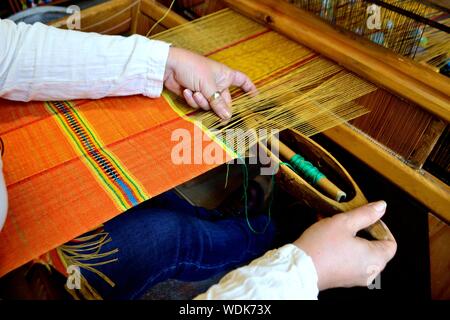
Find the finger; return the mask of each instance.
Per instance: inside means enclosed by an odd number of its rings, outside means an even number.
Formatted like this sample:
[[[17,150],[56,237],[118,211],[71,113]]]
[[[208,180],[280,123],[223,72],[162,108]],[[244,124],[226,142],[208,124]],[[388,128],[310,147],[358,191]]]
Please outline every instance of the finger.
[[[210,106],[208,102],[204,96],[199,92],[195,92],[193,96],[195,101],[200,107],[201,108],[206,111],[209,110],[210,110]]]
[[[192,108],[197,109],[199,108],[199,105],[195,102],[192,91],[188,89],[184,89],[186,90],[183,90],[183,95],[186,101]]]
[[[396,240],[380,240],[376,241],[372,241],[370,242],[371,246],[372,255],[377,258],[378,262],[383,269],[385,265],[393,258],[395,254],[397,249],[397,245],[395,241]]]
[[[218,98],[213,101],[210,101],[210,105],[211,107],[220,118],[224,120],[227,120],[231,118],[231,112],[230,107],[225,101],[225,100],[221,94]]]
[[[168,79],[165,83],[166,88],[172,92],[179,96],[180,96],[184,93],[182,93],[183,89],[177,82],[172,79]]]
[[[222,94],[222,96],[225,101],[225,102],[230,109],[231,109],[232,101],[231,95],[228,89],[224,89],[226,90],[223,90],[221,96]]]
[[[232,78],[232,85],[240,87],[240,88],[246,92],[251,92],[256,93],[257,90],[255,85],[253,83],[248,76],[241,72],[237,71],[233,71]]]
[[[214,93],[219,91],[215,82],[211,80],[206,82],[204,87],[201,93],[202,93],[204,97],[207,97],[209,101],[208,101],[210,106],[213,110],[220,118],[224,120],[228,120],[231,116],[231,112],[230,112],[229,108],[225,102],[225,101],[221,94],[217,99],[211,100],[211,99],[214,94]]]
[[[359,231],[371,225],[381,218],[385,212],[387,204],[383,201],[378,201],[353,210],[343,214],[346,218],[346,221],[350,230],[355,234]]]

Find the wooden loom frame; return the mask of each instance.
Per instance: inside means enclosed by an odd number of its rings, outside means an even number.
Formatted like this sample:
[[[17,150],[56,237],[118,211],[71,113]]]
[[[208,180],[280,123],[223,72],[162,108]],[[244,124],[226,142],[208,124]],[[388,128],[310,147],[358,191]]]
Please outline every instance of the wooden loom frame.
[[[348,38],[308,13],[277,1],[277,8],[272,7],[274,1],[264,0],[253,3],[245,0],[225,0],[230,6],[244,14],[277,30],[325,55],[330,52],[319,46],[313,47],[319,30],[324,40],[335,37],[333,45],[351,48],[356,57],[372,57],[375,65],[370,66],[375,73],[371,74],[364,70],[367,61],[363,59],[358,61],[346,50],[340,51],[340,55],[329,57],[357,73],[362,72],[362,75],[388,90],[413,101],[419,106],[448,123],[450,116],[448,100],[449,87],[448,80],[442,81],[442,77],[414,61],[394,54],[369,42],[354,41],[355,36],[347,34]],[[445,253],[449,235],[448,228],[450,221],[450,188],[444,183],[425,171],[415,169],[404,163],[394,154],[363,133],[356,130],[350,125],[342,125],[323,132],[325,135],[421,203],[446,223],[441,222],[430,214],[430,254],[432,277],[440,281],[432,281],[433,291],[439,291],[440,296],[450,296],[446,284],[450,283],[450,279],[441,260]],[[145,35],[152,25],[163,16],[167,9],[154,0],[114,0],[82,11],[82,30],[108,34],[138,34]],[[171,11],[155,30],[157,32],[189,22]],[[302,26],[304,16],[308,16],[309,30],[314,30],[314,38],[310,32],[309,39],[297,38],[298,34],[292,31]],[[400,81],[385,83],[377,77],[370,79],[377,71],[377,66],[383,66],[384,77],[390,77],[392,69]],[[65,20],[59,20],[52,24],[58,27],[65,27]],[[418,86],[421,90],[410,90]],[[104,23],[97,22],[106,19]],[[409,90],[403,91],[404,86]],[[285,20],[287,16],[289,23]]]
[[[154,0],[113,0],[81,11],[81,31],[114,35],[125,34],[140,34],[145,36],[152,25],[166,13],[167,8]],[[171,11],[155,30],[155,33],[183,24],[189,21]],[[60,28],[66,28],[66,19],[62,18],[51,23],[50,25]]]
[[[421,203],[442,220],[442,222],[431,214],[428,215],[429,221],[430,264],[433,298],[450,297],[450,275],[447,271],[448,251],[448,239],[450,239],[450,187],[425,171],[416,169],[406,164],[394,154],[365,134],[356,130],[352,125],[340,125],[322,133]],[[151,26],[166,13],[167,8],[153,0],[114,0],[82,11],[82,30],[108,34],[136,34],[146,35]],[[449,105],[442,104],[436,108],[433,107],[433,97],[437,87],[441,89],[439,95],[441,101],[449,91],[445,91],[448,86],[442,87],[441,76],[432,72],[425,67],[409,59],[394,54],[369,42],[354,41],[355,36],[347,34],[348,38],[342,38],[348,46],[356,45],[355,50],[364,49],[362,54],[378,58],[376,63],[383,62],[385,73],[395,67],[399,79],[419,84],[426,91],[409,93],[413,96],[404,97],[417,102],[418,106],[438,116],[443,123],[448,122],[450,116]],[[228,4],[258,21],[276,28],[282,33],[284,27],[279,25],[279,21],[285,19],[287,10],[292,24],[286,24],[287,28],[294,29],[294,25],[302,22],[304,17],[311,14],[277,2],[277,10],[272,10],[270,6],[275,1],[265,0],[254,3],[243,0],[225,0]],[[310,41],[314,43],[317,32],[321,32],[326,37],[343,37],[338,32],[313,16],[308,19],[315,36],[302,43],[311,48]],[[155,30],[157,32],[189,22],[171,11]],[[357,62],[343,50],[340,57],[330,57],[348,68],[348,63],[365,65],[365,61]],[[389,84],[377,82],[379,85],[402,96],[402,88],[391,88]],[[52,24],[58,27],[65,27],[65,18]],[[413,76],[425,74],[424,80]],[[291,38],[297,41],[296,35],[292,33]],[[437,84],[436,88],[429,88],[431,84]],[[422,105],[421,101],[432,100]],[[322,51],[319,45],[315,50]],[[334,45],[341,46],[337,40]],[[99,20],[107,20],[99,24]]]
[[[450,101],[448,95],[450,91],[450,81],[432,70],[409,59],[394,54],[388,50],[368,42],[355,41],[354,36],[342,34],[316,17],[287,3],[270,0],[253,1],[239,0],[224,0],[230,7],[274,29],[328,57],[365,78],[392,92],[416,103],[424,109],[446,122],[450,121]],[[444,183],[425,171],[415,169],[402,162],[393,154],[378,144],[365,134],[355,130],[349,125],[343,125],[327,130],[324,134],[420,202],[446,222],[450,224],[450,188]],[[82,30],[110,34],[140,34],[145,35],[153,23],[159,19],[167,10],[164,6],[153,0],[115,0],[82,11]],[[172,11],[155,30],[156,32],[176,26],[188,21]],[[60,20],[52,24],[57,27],[65,27],[65,20]],[[97,20],[106,20],[100,25]]]
[[[364,78],[402,97],[414,102],[425,110],[435,115],[447,123],[450,119],[450,82],[447,78],[412,60],[395,54],[384,48],[375,45],[367,41],[356,41],[353,36],[338,31],[311,14],[284,2],[276,2],[272,0],[263,0],[256,2],[241,0],[225,0],[231,7],[241,13],[282,33],[295,41],[307,46],[360,75]],[[424,171],[414,169],[410,167],[366,136],[346,125],[342,125],[335,128],[325,131],[324,134],[416,199],[448,223],[450,222],[450,188],[444,183]]]

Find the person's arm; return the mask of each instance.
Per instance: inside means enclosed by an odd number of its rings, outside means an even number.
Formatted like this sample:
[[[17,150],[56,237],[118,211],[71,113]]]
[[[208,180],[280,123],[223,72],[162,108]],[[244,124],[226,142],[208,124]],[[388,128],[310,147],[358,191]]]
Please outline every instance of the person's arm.
[[[141,94],[150,97],[158,97],[161,93],[164,84],[170,91],[183,96],[191,107],[214,111],[219,117],[226,119],[230,117],[231,96],[228,89],[232,85],[241,87],[245,91],[256,91],[255,86],[247,76],[222,64],[183,49],[171,47],[168,43],[149,39],[143,36],[135,35],[129,37],[111,36],[58,29],[38,23],[30,25],[0,19],[0,98],[23,101],[38,100],[65,100],[85,98],[93,99],[108,96],[119,96]]]
[[[247,76],[222,64],[183,49],[171,47],[168,43],[149,39],[138,35],[128,37],[112,36],[58,29],[38,23],[30,25],[0,19],[0,98],[20,101],[41,100],[66,100],[87,98],[94,99],[109,96],[120,96],[140,94],[150,97],[160,97],[164,84],[168,90],[183,96],[191,107],[214,111],[219,117],[226,119],[231,116],[230,108],[231,98],[228,88],[233,85],[241,87],[245,91],[253,91],[257,89]],[[6,216],[7,204],[7,196],[1,165],[0,167],[0,228]]]
[[[58,29],[38,23],[31,25],[22,23],[16,24],[8,20],[0,20],[0,97],[7,99],[23,101],[38,100],[61,100],[85,98],[99,98],[107,96],[118,96],[140,94],[150,97],[158,97],[162,90],[167,57],[169,52],[169,44],[159,41],[153,41],[138,35],[129,37],[111,36]]]
[[[199,295],[196,299],[213,299],[218,300],[227,299],[317,299],[318,291],[336,287],[368,286],[383,269],[396,252],[396,242],[388,240],[380,241],[369,241],[356,236],[357,232],[372,224],[381,218],[386,208],[386,202],[380,201],[354,210],[321,220],[306,230],[298,240],[279,249],[270,251],[261,258],[255,260],[249,265],[235,270],[226,275],[218,284],[213,286],[205,293]]]
[[[263,256],[251,262],[248,266],[242,267],[232,271],[222,278],[219,283],[213,286],[206,292],[196,297],[195,300],[274,300],[278,299],[283,300],[313,300],[317,299],[318,293],[318,280],[316,270],[312,260],[303,250],[292,244],[288,244],[280,248],[269,251]]]

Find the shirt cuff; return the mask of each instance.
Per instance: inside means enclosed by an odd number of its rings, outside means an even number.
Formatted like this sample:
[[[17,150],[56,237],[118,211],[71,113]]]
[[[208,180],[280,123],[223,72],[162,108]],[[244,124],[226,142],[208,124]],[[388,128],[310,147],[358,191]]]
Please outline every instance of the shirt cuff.
[[[301,300],[316,300],[319,292],[317,284],[318,278],[316,270],[312,260],[304,251],[292,244],[288,244],[278,249],[269,251],[263,256],[255,260],[247,266],[235,270],[229,273],[217,284],[213,286],[206,292],[196,297],[199,300],[209,299],[218,300],[232,300],[236,299],[245,300],[273,300],[278,299]]]
[[[316,300],[319,292],[318,287],[318,276],[315,266],[311,257],[298,247],[293,244],[287,244],[280,248],[270,251],[264,256],[268,261],[268,263],[280,268],[279,271],[287,273],[287,277],[280,289],[280,295],[283,299],[300,300]]]
[[[143,95],[148,97],[155,98],[160,96],[162,92],[164,83],[164,77],[170,46],[170,44],[162,41],[156,40],[150,40],[146,39],[146,44],[143,53],[147,55],[147,84],[144,89]]]

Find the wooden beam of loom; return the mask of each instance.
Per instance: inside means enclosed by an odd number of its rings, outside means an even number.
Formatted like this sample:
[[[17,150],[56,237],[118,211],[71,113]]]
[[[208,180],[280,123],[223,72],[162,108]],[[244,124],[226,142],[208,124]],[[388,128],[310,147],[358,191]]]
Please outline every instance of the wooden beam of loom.
[[[450,1],[446,0],[425,0],[424,2],[430,3],[432,5],[436,6],[438,8],[450,10]]]
[[[244,17],[229,13],[223,12],[226,17],[226,22],[219,20],[219,12],[213,17],[205,18],[186,26],[179,27],[177,31],[171,30],[157,36],[157,39],[165,40],[201,53],[223,62],[228,63],[233,67],[248,73],[254,80],[266,72],[259,69],[265,69],[269,63],[259,64],[258,59],[252,51],[259,52],[268,46],[262,39],[255,40],[252,45],[259,44],[252,49],[246,46],[240,48],[239,55],[233,58],[215,54],[212,55],[208,52],[216,52],[218,48],[229,43],[239,43],[238,39],[254,33],[258,34],[266,32],[263,26],[259,24],[252,25],[246,22]],[[380,147],[374,151],[380,153],[381,162],[376,168],[378,172],[389,178],[397,185],[441,216],[446,215],[445,207],[446,199],[449,198],[448,192],[435,192],[434,188],[441,189],[442,182],[432,178],[420,179],[422,172],[409,167],[397,156],[392,156],[393,153],[384,148]],[[402,101],[394,96],[385,92],[391,98],[371,101],[371,96],[363,97],[374,103],[387,103],[390,109],[388,114],[398,111],[401,115],[409,109],[417,109],[411,114],[424,113],[425,119],[425,125],[429,121],[425,111],[416,105],[402,106]],[[277,56],[276,61],[286,59],[287,46],[292,50],[301,50],[311,53],[309,49],[285,41],[270,38],[271,54]],[[391,164],[388,160],[393,160],[395,164],[403,168],[406,175],[411,175],[418,179],[410,179],[406,185],[400,175],[391,175],[390,168]],[[424,161],[436,140],[436,134],[425,144],[428,146],[427,150],[419,150],[420,156]],[[360,153],[364,158],[364,147],[371,151],[373,140],[364,139],[360,148]],[[318,71],[310,71],[304,72],[303,76],[312,76]],[[439,195],[432,200],[426,196],[430,193]],[[234,99],[234,107],[243,103]],[[421,187],[424,191],[420,194],[415,191]],[[425,136],[431,134],[425,126]],[[252,32],[242,31],[246,28],[252,28]],[[392,103],[392,99],[400,101],[400,105],[396,102]],[[252,68],[255,63],[258,68]],[[274,62],[271,57],[268,61]],[[415,127],[408,128],[413,131]],[[420,138],[421,143],[426,142]],[[366,106],[366,100],[362,105]],[[209,20],[214,19],[214,23]],[[272,53],[277,49],[277,53]]]
[[[117,35],[122,34],[134,34],[136,33],[144,35],[156,21],[162,17],[166,13],[167,9],[155,0],[116,0],[106,2],[96,6],[91,7],[81,11],[81,31],[88,32],[95,32],[103,34]],[[189,22],[171,10],[160,24],[160,31]],[[62,18],[50,23],[54,27],[66,29],[66,24],[67,18]]]
[[[154,20],[158,20],[166,13],[168,9],[154,0],[141,0],[140,9],[141,12]],[[167,15],[162,22],[166,28],[171,28],[188,22],[189,21],[180,16],[172,11],[170,11]]]
[[[441,221],[430,213],[428,214],[429,234],[430,266],[431,276],[432,299],[437,300],[450,300],[450,285],[449,287],[450,279],[450,246],[448,245],[450,242],[450,226]]]
[[[348,38],[317,18],[288,4],[265,0],[258,2],[239,0],[225,0],[231,7],[278,31],[294,40],[318,51],[356,72],[363,77],[413,101],[418,102],[420,107],[432,112],[447,122],[450,117],[450,104],[448,96],[449,91],[443,91],[449,84],[448,79],[432,72],[411,60],[397,56],[382,48],[369,43],[360,43]],[[425,172],[412,169],[386,149],[374,144],[372,140],[346,126],[342,126],[324,132],[327,136],[362,160],[429,208],[446,221],[450,221],[449,206],[450,192],[448,186]],[[429,108],[431,104],[422,103],[434,101],[435,94],[439,99],[444,97],[440,109]],[[439,84],[440,90],[435,90],[428,86],[424,82]],[[384,64],[384,70],[389,72],[383,74],[378,72],[376,66]],[[411,96],[411,89],[418,85],[427,92],[418,90]],[[383,62],[382,57],[389,56],[394,57]],[[393,63],[397,60],[399,67],[394,68]],[[419,77],[423,74],[427,75],[423,81]],[[408,90],[405,86],[407,82],[412,86]],[[373,55],[371,60],[361,58]],[[391,68],[398,77],[394,75],[390,76]],[[404,73],[400,71],[403,67],[408,71]],[[412,72],[416,78],[408,77]]]
[[[94,32],[104,34],[122,34],[127,33],[130,31],[132,23],[132,13],[134,8],[139,4],[140,0],[117,0],[106,2],[97,6],[94,6],[81,11],[81,31],[88,32]],[[58,28],[67,29],[67,18],[60,18],[49,25],[51,25]]]
[[[172,11],[167,11],[168,9],[156,1],[154,0],[141,0],[139,5],[137,8],[137,12],[136,17],[133,21],[133,25],[131,33],[134,34],[136,33],[141,35],[148,36],[159,33],[165,30],[188,22],[189,21]],[[152,33],[148,35],[147,34],[151,29],[155,23],[161,19],[166,13],[166,16],[154,29]]]
[[[354,130],[348,125],[342,125],[323,132],[323,134],[354,155],[363,162],[378,172],[381,172],[386,178],[409,194],[430,209],[447,223],[450,223],[450,189],[447,185],[426,172],[413,169],[398,159],[395,155],[391,154],[362,133]]]
[[[294,7],[288,3],[271,0],[252,1],[246,0],[224,0],[230,7],[247,16],[276,30],[297,42],[305,45],[342,65],[347,69],[355,72],[364,78],[392,92],[420,105],[421,107],[448,122],[450,121],[450,83],[448,79],[409,59],[392,54],[389,50],[379,47],[375,48],[374,44],[356,41],[335,30],[332,26],[328,25],[313,15],[303,10]]]

